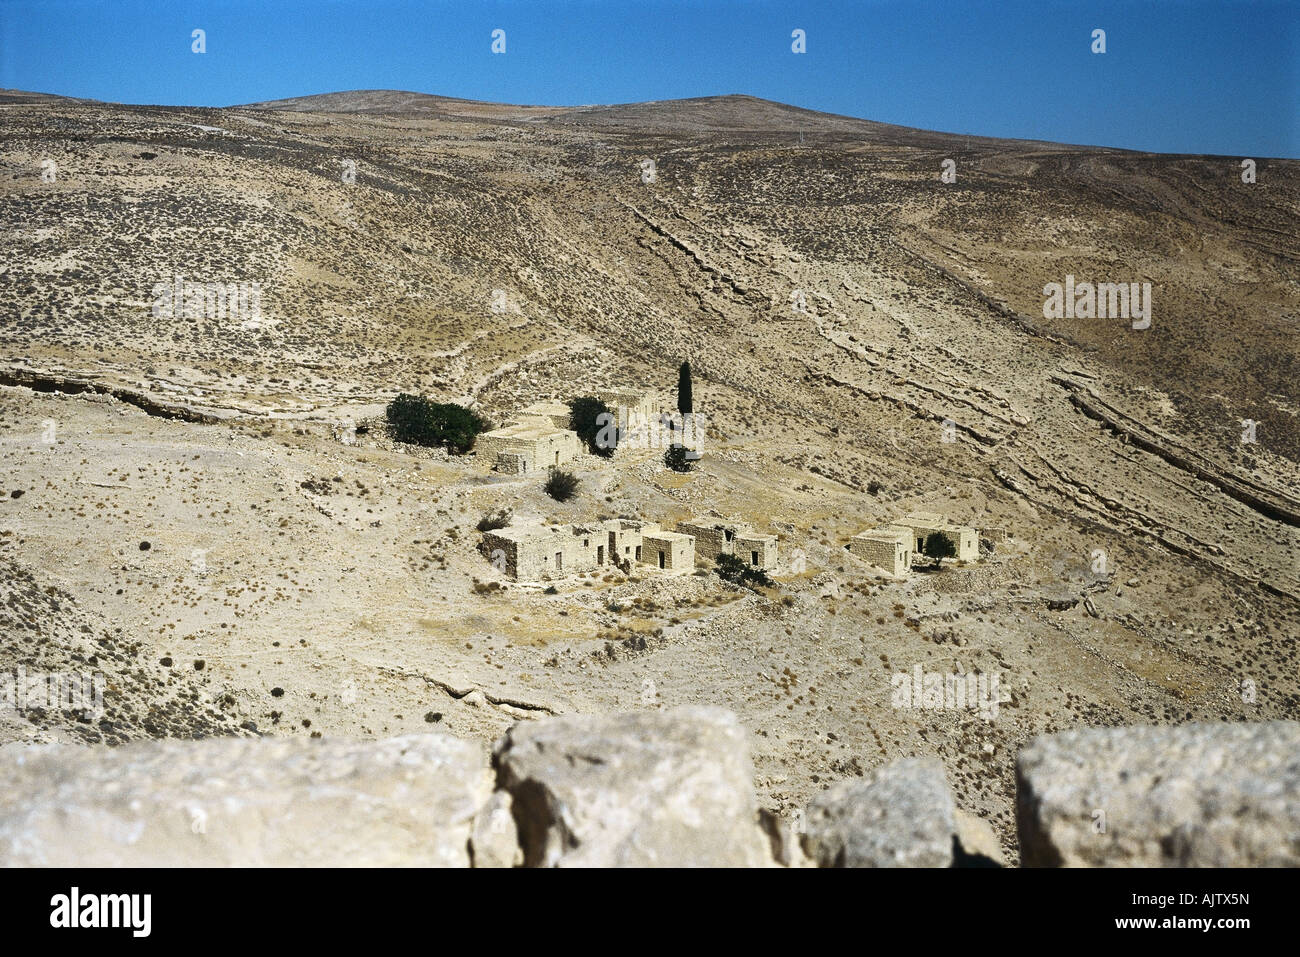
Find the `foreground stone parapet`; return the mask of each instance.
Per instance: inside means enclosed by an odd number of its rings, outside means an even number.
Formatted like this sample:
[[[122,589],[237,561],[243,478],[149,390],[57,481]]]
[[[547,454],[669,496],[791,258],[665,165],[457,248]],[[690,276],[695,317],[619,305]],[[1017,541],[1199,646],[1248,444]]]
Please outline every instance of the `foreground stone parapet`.
[[[840,782],[813,799],[807,808],[803,850],[819,867],[950,867],[953,862],[953,841],[957,829],[955,804],[941,763],[935,758],[898,760],[877,769],[862,779]]]
[[[443,735],[431,734],[370,741],[282,739],[221,739],[143,742],[112,749],[57,745],[7,750],[0,758],[0,866],[469,866],[469,840],[477,811],[487,803],[493,788],[482,746]]]
[[[1272,722],[1255,724],[1194,724],[1181,726],[1081,729],[1035,739],[1020,755],[1017,766],[1017,813],[1022,866],[1103,866],[1214,867],[1300,866],[1300,722]]]
[[[759,825],[746,732],[733,714],[720,708],[688,706],[665,711],[603,716],[570,716],[515,725],[496,746],[499,785],[510,791],[526,866],[688,866],[727,867],[769,866],[773,863],[768,839]]]

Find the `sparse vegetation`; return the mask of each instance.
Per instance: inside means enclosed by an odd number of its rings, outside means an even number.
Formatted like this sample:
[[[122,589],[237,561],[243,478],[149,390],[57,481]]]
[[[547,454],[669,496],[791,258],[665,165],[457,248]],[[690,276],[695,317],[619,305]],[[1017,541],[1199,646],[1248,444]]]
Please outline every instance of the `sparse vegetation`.
[[[557,501],[567,502],[576,496],[579,485],[579,479],[573,473],[553,468],[545,484],[544,489],[549,496]]]
[[[769,587],[773,584],[766,572],[761,569],[749,565],[733,555],[721,554],[716,559],[716,570],[719,576],[725,581],[752,588],[763,587]]]
[[[697,460],[690,457],[688,449],[680,445],[672,445],[665,451],[664,462],[666,466],[676,472],[685,473],[693,471]]]
[[[478,434],[488,428],[488,423],[475,412],[456,403],[437,403],[422,396],[401,393],[386,408],[386,417],[393,438],[400,442],[430,447],[445,447],[456,454],[463,454],[471,450]]]
[[[508,508],[501,508],[484,512],[475,527],[478,531],[483,532],[500,529],[508,526],[513,516],[512,510]]]

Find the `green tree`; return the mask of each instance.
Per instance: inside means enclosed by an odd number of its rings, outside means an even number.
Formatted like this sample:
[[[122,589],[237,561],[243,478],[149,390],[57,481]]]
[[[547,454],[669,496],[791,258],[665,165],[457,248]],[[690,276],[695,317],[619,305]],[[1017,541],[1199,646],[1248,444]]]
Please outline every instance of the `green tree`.
[[[956,547],[950,538],[939,533],[933,533],[925,537],[922,543],[922,553],[933,560],[935,567],[941,567],[941,559],[956,557],[957,553]]]
[[[478,434],[488,428],[488,423],[476,413],[466,407],[453,403],[436,403],[422,396],[401,393],[387,406],[386,417],[393,438],[401,442],[431,447],[443,446],[456,453],[463,454],[471,450]]]
[[[620,439],[617,417],[602,400],[594,397],[580,397],[569,400],[568,404],[571,415],[571,426],[591,453],[603,457],[612,457]]]
[[[679,374],[677,408],[682,415],[693,414],[693,403],[691,369],[689,361],[684,361],[679,368]]]
[[[731,583],[753,588],[757,586],[764,587],[770,587],[773,583],[765,571],[747,564],[742,560],[733,555],[721,554],[716,557],[716,570],[720,578]]]
[[[671,445],[664,454],[664,464],[675,472],[684,473],[691,471],[695,465],[695,460],[689,457],[689,450],[681,445]]]

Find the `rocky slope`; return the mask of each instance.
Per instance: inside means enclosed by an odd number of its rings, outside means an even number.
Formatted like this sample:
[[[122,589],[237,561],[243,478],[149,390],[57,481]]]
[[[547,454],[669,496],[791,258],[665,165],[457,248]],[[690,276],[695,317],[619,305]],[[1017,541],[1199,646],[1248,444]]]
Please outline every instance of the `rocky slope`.
[[[1258,183],[1243,185],[1237,157],[1171,156],[920,132],[740,97],[586,108],[519,107],[370,90],[215,110],[82,103],[8,92],[0,100],[0,225],[9,254],[0,266],[0,457],[6,497],[0,500],[0,557],[130,639],[158,682],[170,680],[161,660],[198,661],[230,725],[278,734],[384,736],[440,726],[488,741],[529,716],[687,703],[727,705],[754,734],[760,801],[780,812],[896,756],[938,756],[965,807],[986,814],[1013,855],[1014,751],[1033,734],[1080,725],[1294,717],[1299,703],[1295,642],[1300,633],[1300,445],[1296,323],[1300,316],[1300,163],[1258,157]],[[498,419],[531,401],[635,383],[669,394],[683,358],[696,370],[696,408],[709,424],[705,461],[688,477],[666,472],[653,449],[582,463],[583,494],[561,506],[532,482],[486,478],[474,463],[398,447],[372,432],[345,446],[337,438],[403,390],[470,402]],[[785,557],[804,551],[804,571],[785,565],[772,595],[736,590],[711,578],[571,581],[552,596],[525,585],[483,590],[496,575],[473,549],[477,516],[499,506],[557,522],[624,513],[667,523],[699,511],[748,520],[780,533]],[[885,582],[842,552],[860,528],[918,508],[1013,534],[983,564]],[[1152,326],[1139,331],[1122,319],[1044,319],[1043,286],[1066,279],[1153,283]],[[893,678],[920,665],[928,672],[1000,674],[1006,699],[992,722],[969,711],[893,707]],[[179,275],[198,282],[259,284],[257,316],[155,315],[154,300]],[[951,157],[958,181],[939,180]]]

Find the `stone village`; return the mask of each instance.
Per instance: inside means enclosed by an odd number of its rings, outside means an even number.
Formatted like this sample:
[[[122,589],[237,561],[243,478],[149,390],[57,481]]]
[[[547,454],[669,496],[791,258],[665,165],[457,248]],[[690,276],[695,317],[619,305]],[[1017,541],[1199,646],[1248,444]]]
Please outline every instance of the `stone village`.
[[[720,555],[730,555],[763,572],[776,572],[778,565],[778,539],[747,524],[708,517],[693,517],[666,531],[658,522],[621,518],[561,525],[534,524],[484,531],[478,550],[505,576],[520,582],[550,581],[611,566],[630,574],[633,565],[667,575],[690,574],[699,565],[710,568]],[[583,453],[583,444],[573,427],[569,406],[554,400],[530,404],[499,428],[479,435],[476,446],[477,458],[497,472],[525,476],[574,463]],[[975,528],[954,524],[938,513],[914,512],[892,523],[867,529],[855,535],[845,547],[849,555],[896,578],[906,578],[929,536],[940,536],[951,545],[951,558],[962,563],[979,561],[980,533]],[[597,395],[610,409],[617,409],[620,431],[635,430],[657,420],[663,410],[647,391],[632,389],[606,389]],[[1000,537],[1000,530],[989,530],[987,537]]]

